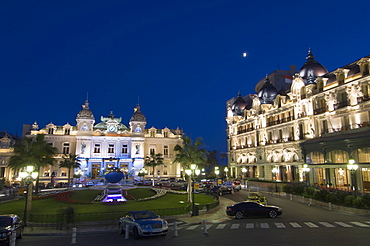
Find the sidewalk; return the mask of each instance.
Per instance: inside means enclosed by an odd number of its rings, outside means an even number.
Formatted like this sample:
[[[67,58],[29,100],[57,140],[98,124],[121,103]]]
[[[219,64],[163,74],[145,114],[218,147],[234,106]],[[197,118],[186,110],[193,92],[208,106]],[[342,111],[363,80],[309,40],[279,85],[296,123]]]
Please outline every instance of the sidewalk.
[[[63,226],[63,229],[57,229],[55,224],[55,227],[49,226],[42,226],[31,224],[25,228],[24,235],[29,236],[50,236],[71,235],[74,227],[76,229],[76,233],[79,234],[114,233],[118,233],[118,217],[117,220],[111,221],[98,221],[94,222],[80,223],[77,225],[71,225],[67,228]],[[218,223],[229,219],[226,214],[226,207],[235,203],[235,202],[229,199],[220,196],[220,202],[218,206],[208,211],[199,210],[199,216],[191,216],[190,214],[174,216],[168,216],[164,217],[169,223],[171,228],[175,222],[179,225],[188,225],[201,224],[205,219],[207,223]]]

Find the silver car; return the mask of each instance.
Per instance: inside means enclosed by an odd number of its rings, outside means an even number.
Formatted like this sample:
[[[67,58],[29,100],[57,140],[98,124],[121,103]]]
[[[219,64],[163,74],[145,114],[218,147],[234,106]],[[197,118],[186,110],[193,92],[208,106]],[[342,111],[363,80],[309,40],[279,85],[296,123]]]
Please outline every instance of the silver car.
[[[168,231],[168,222],[160,217],[155,213],[151,211],[145,210],[139,211],[131,211],[127,213],[124,217],[120,218],[119,225],[119,230],[121,234],[125,234],[127,226],[128,226],[129,233],[133,235],[136,240],[141,237],[154,236],[165,236]]]

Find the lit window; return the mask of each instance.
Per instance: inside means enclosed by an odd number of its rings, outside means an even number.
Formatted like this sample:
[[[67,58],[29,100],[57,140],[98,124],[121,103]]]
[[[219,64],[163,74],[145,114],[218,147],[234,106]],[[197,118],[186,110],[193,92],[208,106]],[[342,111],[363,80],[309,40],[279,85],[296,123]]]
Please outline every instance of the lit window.
[[[122,152],[123,154],[127,154],[128,152],[128,146],[124,144],[123,146],[122,144]]]
[[[100,153],[100,144],[95,144],[94,147],[94,153]]]
[[[114,144],[109,144],[108,147],[108,153],[114,153]]]
[[[69,143],[63,143],[63,154],[69,154],[69,145],[70,147]]]

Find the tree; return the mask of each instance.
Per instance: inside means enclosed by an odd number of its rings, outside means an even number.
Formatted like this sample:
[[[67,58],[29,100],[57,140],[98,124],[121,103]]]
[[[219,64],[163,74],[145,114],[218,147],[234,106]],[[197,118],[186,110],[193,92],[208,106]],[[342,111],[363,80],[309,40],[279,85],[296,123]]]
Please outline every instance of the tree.
[[[215,165],[216,166],[219,166],[218,155],[219,154],[217,150],[212,150],[214,151],[210,151],[207,157],[207,163],[208,167],[209,167],[214,170]]]
[[[164,164],[163,159],[164,159],[162,154],[158,153],[159,154],[151,153],[151,155],[146,157],[145,160],[145,166],[152,167],[153,169],[153,179],[154,181],[155,173],[155,167],[158,166],[162,165]],[[153,184],[154,186],[154,182],[153,180]]]
[[[17,172],[22,169],[29,165],[34,166],[38,173],[40,173],[40,168],[49,165],[53,165],[55,159],[52,157],[57,153],[57,149],[53,147],[46,141],[44,135],[36,135],[36,137],[25,137],[21,139],[21,141],[15,143],[14,148],[14,155],[10,158],[8,166],[16,170]],[[39,175],[36,180],[36,193],[38,193],[39,181]]]
[[[174,151],[178,152],[177,153],[174,162],[176,163],[180,163],[183,169],[189,169],[191,164],[196,164],[200,168],[202,168],[205,164],[208,153],[206,150],[201,147],[204,145],[201,138],[197,138],[193,143],[190,137],[184,136],[182,145],[177,144],[174,148]],[[188,195],[188,202],[192,202],[192,198],[191,179],[192,178],[188,177],[188,189],[187,187]]]
[[[74,168],[79,168],[81,164],[79,160],[77,158],[78,156],[73,154],[69,154],[64,156],[63,155],[63,160],[60,162],[59,167],[62,168],[67,168],[68,170],[68,187],[71,183],[71,170],[76,169]]]

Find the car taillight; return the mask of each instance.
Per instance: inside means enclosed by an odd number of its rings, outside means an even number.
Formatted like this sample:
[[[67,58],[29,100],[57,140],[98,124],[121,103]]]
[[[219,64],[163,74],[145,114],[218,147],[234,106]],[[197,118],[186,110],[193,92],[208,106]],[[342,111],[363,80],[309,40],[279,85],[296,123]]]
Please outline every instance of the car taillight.
[[[227,207],[227,211],[231,211],[232,210],[231,207]]]

